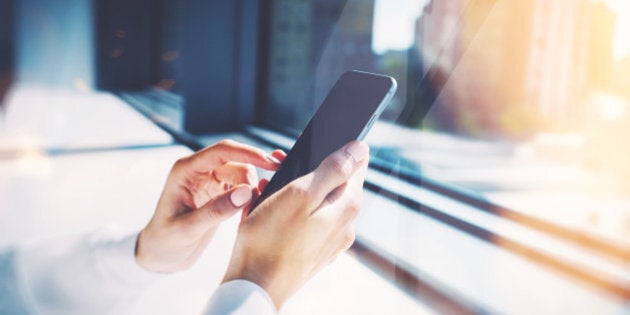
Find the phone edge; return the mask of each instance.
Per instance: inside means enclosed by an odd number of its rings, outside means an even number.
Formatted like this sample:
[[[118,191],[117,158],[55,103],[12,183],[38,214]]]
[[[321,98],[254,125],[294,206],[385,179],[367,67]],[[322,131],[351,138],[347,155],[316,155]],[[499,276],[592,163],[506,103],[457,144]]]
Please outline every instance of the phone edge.
[[[397,89],[397,81],[393,77],[378,75],[384,77],[391,81],[391,85],[389,91],[378,106],[377,109],[363,129],[357,138],[357,140],[364,140],[373,125],[378,119],[393,97]]]

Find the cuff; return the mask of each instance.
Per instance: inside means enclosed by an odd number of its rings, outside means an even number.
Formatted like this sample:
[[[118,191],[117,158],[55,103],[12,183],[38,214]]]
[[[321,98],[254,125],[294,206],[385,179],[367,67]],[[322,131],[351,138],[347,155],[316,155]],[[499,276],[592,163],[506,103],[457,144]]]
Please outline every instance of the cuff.
[[[93,249],[96,262],[106,273],[114,276],[119,281],[133,287],[143,287],[150,284],[159,279],[166,277],[167,275],[149,271],[141,267],[137,262],[135,258],[135,251],[138,234],[133,234],[117,240],[102,242],[97,242],[97,244],[93,244]]]
[[[209,315],[227,314],[234,315],[262,314],[267,315],[274,315],[278,313],[276,308],[272,300],[268,294],[264,289],[252,282],[238,279],[230,281],[223,284],[215,291],[204,314]]]

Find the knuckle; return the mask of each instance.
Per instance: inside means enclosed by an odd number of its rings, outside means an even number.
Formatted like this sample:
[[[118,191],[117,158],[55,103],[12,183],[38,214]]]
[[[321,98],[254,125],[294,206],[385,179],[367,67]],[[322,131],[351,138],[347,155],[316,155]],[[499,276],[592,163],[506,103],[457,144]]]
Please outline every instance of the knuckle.
[[[361,209],[361,204],[360,200],[352,199],[348,202],[348,203],[346,207],[346,211],[345,211],[347,215],[350,219],[353,219],[357,217]]]
[[[172,168],[172,169],[176,170],[180,169],[186,165],[190,158],[191,157],[183,157],[178,159],[177,159],[174,164]]]
[[[296,181],[287,186],[288,192],[292,197],[297,199],[304,203],[310,203],[314,198],[312,190],[308,188],[310,187],[303,181]]]
[[[339,155],[335,155],[327,160],[327,168],[335,175],[341,178],[346,178],[350,176],[352,168],[347,158],[343,156]]]
[[[219,148],[223,148],[230,147],[234,146],[235,143],[236,142],[230,139],[222,139],[213,145],[212,147]]]
[[[253,184],[257,182],[258,178],[258,174],[255,167],[253,165],[249,164],[233,163],[229,162],[234,173],[238,181],[244,183]]]
[[[223,145],[230,146],[228,145],[232,145],[236,142],[234,140],[228,139],[223,139],[219,141],[218,144]]]
[[[344,235],[343,238],[344,246],[344,250],[346,250],[352,246],[352,245],[355,241],[356,237],[355,233],[353,229],[349,229]]]
[[[306,189],[305,185],[300,182],[294,182],[287,186],[287,192],[291,195],[297,198],[299,198],[303,197],[308,194],[308,190]]]
[[[256,168],[251,164],[246,164],[245,168],[248,173],[256,173]]]
[[[249,178],[253,178],[257,177],[257,173],[256,169],[253,165],[249,164],[248,163],[245,167],[245,172],[248,177]]]

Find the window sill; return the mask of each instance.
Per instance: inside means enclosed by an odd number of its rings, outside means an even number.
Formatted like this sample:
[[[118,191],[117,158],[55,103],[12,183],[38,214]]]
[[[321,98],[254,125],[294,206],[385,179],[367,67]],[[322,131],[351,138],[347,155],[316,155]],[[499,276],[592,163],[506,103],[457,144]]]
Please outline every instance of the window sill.
[[[623,300],[628,299],[630,275],[624,256],[606,255],[583,245],[547,232],[544,228],[522,224],[513,218],[488,211],[436,191],[383,172],[376,160],[377,167],[370,169],[367,176],[364,209],[356,224],[359,247],[366,247],[381,260],[379,272],[387,274],[410,294],[428,303],[434,303],[441,298],[446,304],[434,305],[438,310],[457,304],[456,309],[477,312],[482,311],[518,312],[526,309],[539,313],[552,313],[554,309],[567,309],[569,305],[536,301],[544,295],[530,294],[545,288],[555,288],[548,293],[565,292],[565,297],[585,302],[576,304],[575,312],[585,311],[584,305],[594,305],[592,311],[596,311],[606,304],[612,307],[623,307]],[[267,130],[250,126],[246,131],[265,143],[286,148],[291,147],[293,142],[289,137]],[[432,294],[422,287],[427,284],[438,292],[438,298],[431,296],[432,302],[426,299]],[[522,277],[521,285],[514,285],[515,278]],[[359,260],[366,252],[358,250]],[[405,280],[406,274],[412,277],[412,281]],[[390,263],[382,267],[382,259]],[[515,300],[516,296],[529,297]],[[374,263],[363,259],[366,264]]]
[[[428,189],[399,174],[392,175],[375,160],[375,167],[368,172],[364,208],[356,224],[357,242],[351,250],[358,260],[398,286],[405,292],[439,312],[458,313],[500,312],[504,313],[554,313],[558,310],[581,313],[596,312],[622,313],[630,295],[630,276],[625,255],[603,255],[599,251],[536,226],[525,224],[504,213],[488,211],[478,204],[467,202],[466,195],[461,193],[454,196],[442,193],[439,189]],[[204,137],[193,137],[182,132],[145,112],[146,116],[171,133],[179,141],[195,150],[227,137],[270,149],[291,147],[294,140],[279,133],[256,127],[247,127],[243,133],[220,134]],[[546,300],[547,296],[559,297],[552,301]],[[265,177],[272,175],[264,172]]]

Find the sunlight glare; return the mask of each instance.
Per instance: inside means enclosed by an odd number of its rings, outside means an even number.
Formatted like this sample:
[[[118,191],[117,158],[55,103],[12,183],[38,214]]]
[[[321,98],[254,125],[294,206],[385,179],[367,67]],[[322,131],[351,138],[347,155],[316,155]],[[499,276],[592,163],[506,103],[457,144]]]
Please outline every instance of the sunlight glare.
[[[617,23],[616,28],[613,51],[615,58],[620,59],[630,55],[630,41],[627,40],[630,38],[630,1],[626,0],[604,0],[617,15],[616,22]]]

